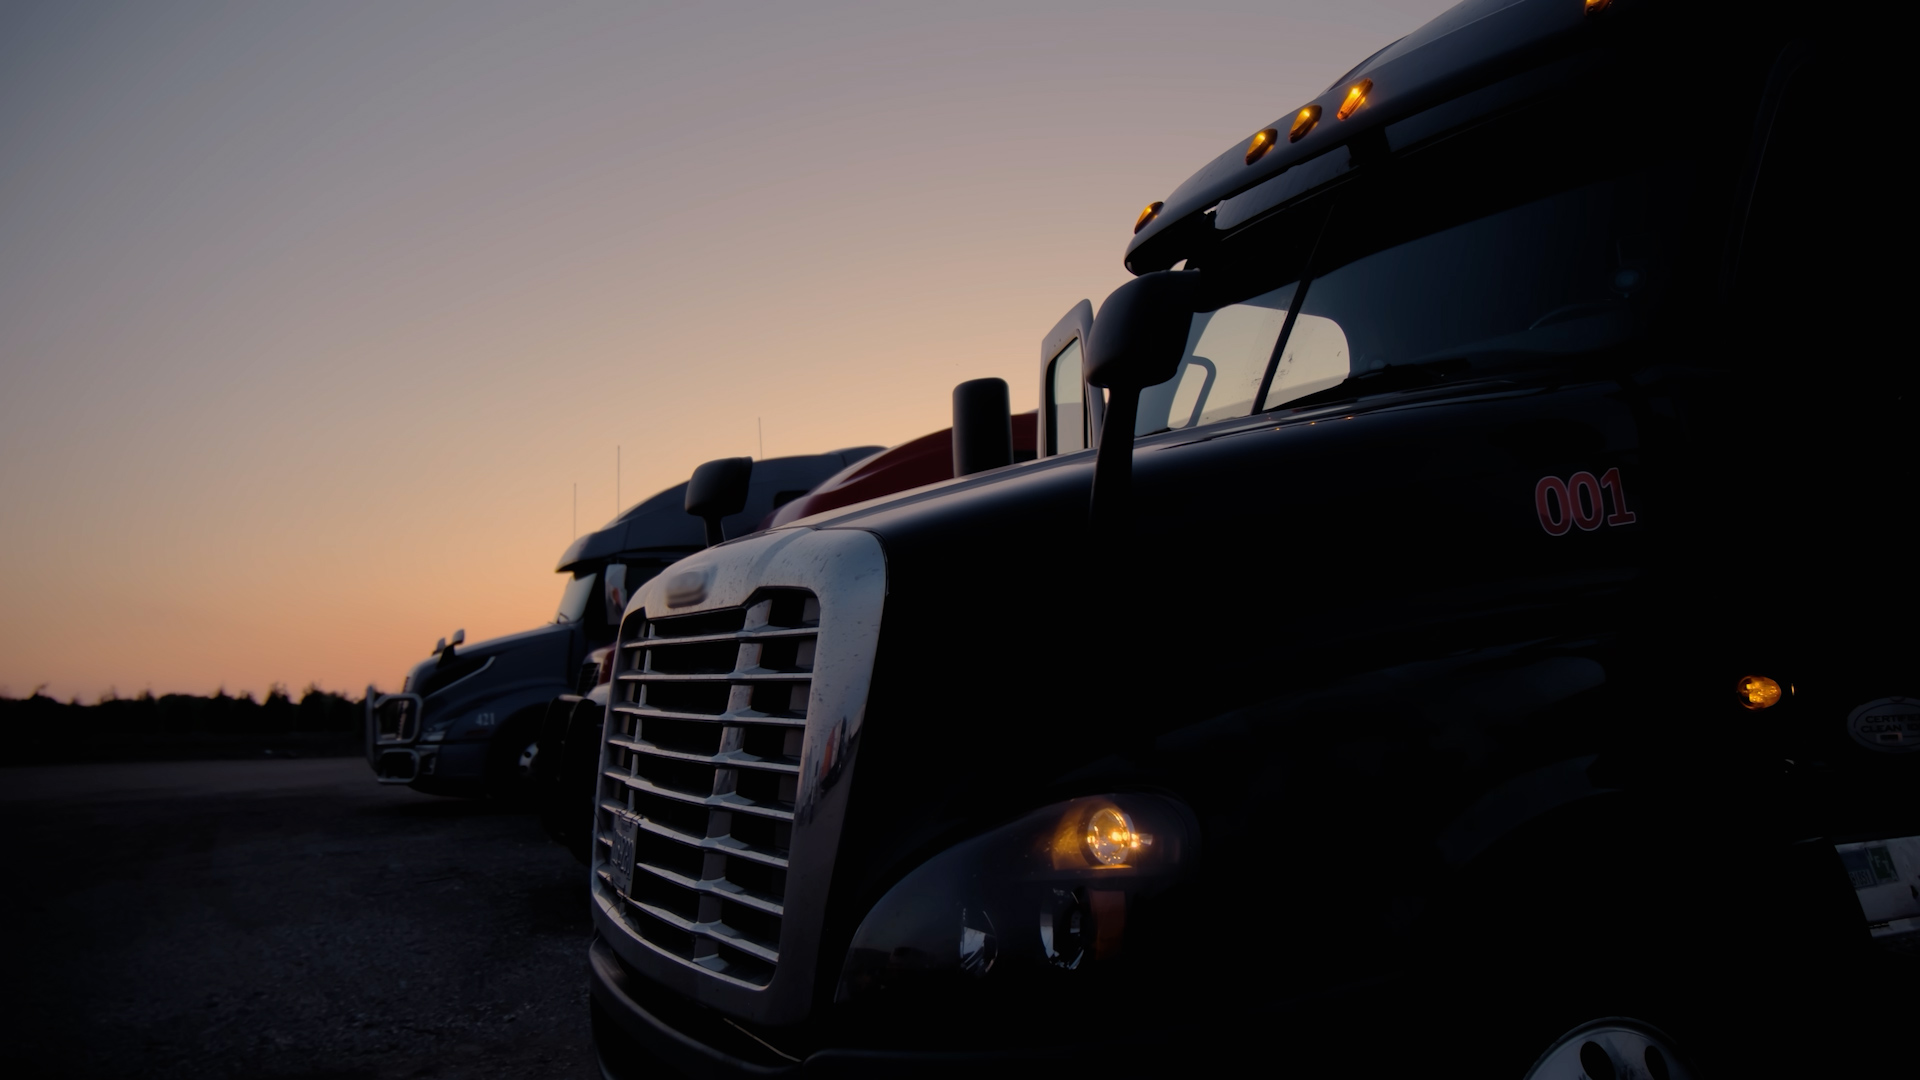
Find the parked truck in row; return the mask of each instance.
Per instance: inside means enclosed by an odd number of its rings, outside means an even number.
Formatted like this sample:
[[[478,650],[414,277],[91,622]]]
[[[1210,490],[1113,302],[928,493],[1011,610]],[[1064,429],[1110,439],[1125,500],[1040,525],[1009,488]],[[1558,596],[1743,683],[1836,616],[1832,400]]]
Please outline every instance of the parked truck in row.
[[[555,571],[567,576],[558,610],[551,624],[466,646],[463,631],[439,642],[431,655],[411,668],[398,694],[367,693],[367,754],[377,780],[433,794],[467,796],[521,796],[534,773],[540,721],[553,697],[594,678],[580,671],[590,655],[610,644],[631,591],[683,556],[701,549],[705,542],[701,524],[683,513],[684,483],[634,505],[601,529],[577,538],[562,555]],[[822,454],[777,458],[759,463],[744,508],[721,525],[737,534],[746,532],[779,505],[805,494],[822,479],[880,451],[881,447],[858,447]]]
[[[597,814],[597,781],[612,672],[612,647],[608,644],[590,652],[573,690],[555,697],[542,721],[534,771],[540,815],[548,836],[574,854],[582,864],[591,862],[593,829]],[[953,427],[906,442],[850,464],[798,497],[775,500],[779,504],[759,522],[758,529],[777,527],[806,516],[948,480],[968,467],[956,455]],[[1006,426],[1006,464],[1035,460],[1037,443],[1036,412],[998,417]],[[990,428],[997,417],[990,410],[978,413]],[[984,380],[995,383],[1002,397],[1007,389],[1001,380]],[[956,418],[964,429],[967,417],[963,411]]]
[[[621,616],[597,778],[589,1007],[607,1075],[969,1075],[1007,1066],[1096,1075],[1164,1075],[1197,1065],[1315,1076],[1657,1077],[1860,1074],[1911,1055],[1920,918],[1920,688],[1912,565],[1913,371],[1888,255],[1905,249],[1896,173],[1882,155],[1900,110],[1886,56],[1857,44],[1882,18],[1780,3],[1680,4],[1639,0],[1467,0],[1227,149],[1139,216],[1124,259],[1133,274],[1097,311],[1076,308],[1042,346],[1039,459],[804,518],[691,554],[639,588]]]

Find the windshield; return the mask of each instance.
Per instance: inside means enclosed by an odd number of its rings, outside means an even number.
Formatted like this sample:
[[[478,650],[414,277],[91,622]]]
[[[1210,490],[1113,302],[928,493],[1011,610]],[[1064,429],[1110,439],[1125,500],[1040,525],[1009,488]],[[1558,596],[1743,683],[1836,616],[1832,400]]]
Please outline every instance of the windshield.
[[[1136,434],[1191,427],[1288,405],[1298,406],[1597,353],[1640,335],[1669,309],[1683,282],[1712,279],[1698,263],[1711,223],[1694,200],[1711,190],[1694,157],[1662,151],[1633,159],[1552,125],[1521,117],[1489,124],[1436,150],[1424,150],[1226,235],[1188,260],[1223,306],[1193,316],[1185,354],[1172,379],[1143,391]]]
[[[574,577],[567,582],[559,605],[559,609],[554,621],[558,623],[570,623],[579,621],[584,615],[592,594],[597,575],[591,571]]]
[[[1309,280],[1287,352],[1291,364],[1318,376],[1302,383],[1276,378],[1262,406],[1269,409],[1327,388],[1326,378],[1363,378],[1418,364],[1431,368],[1420,381],[1545,355],[1595,351],[1624,341],[1646,320],[1666,274],[1657,231],[1645,213],[1644,176],[1585,185],[1352,259]],[[1368,246],[1373,226],[1342,229],[1337,219],[1328,234],[1329,262]]]

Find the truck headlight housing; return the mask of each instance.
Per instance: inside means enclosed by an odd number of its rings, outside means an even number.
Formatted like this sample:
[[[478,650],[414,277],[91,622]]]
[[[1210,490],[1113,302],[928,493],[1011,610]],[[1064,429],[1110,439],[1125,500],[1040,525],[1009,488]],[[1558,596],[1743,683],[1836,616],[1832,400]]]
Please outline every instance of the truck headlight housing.
[[[1197,820],[1183,804],[1158,795],[1116,794],[1081,798],[1048,806],[942,852],[907,875],[883,896],[856,930],[836,991],[836,1003],[965,995],[972,986],[1054,985],[1061,978],[1084,979],[1086,972],[1117,966],[1143,928],[1143,904],[1193,873],[1199,857]]]

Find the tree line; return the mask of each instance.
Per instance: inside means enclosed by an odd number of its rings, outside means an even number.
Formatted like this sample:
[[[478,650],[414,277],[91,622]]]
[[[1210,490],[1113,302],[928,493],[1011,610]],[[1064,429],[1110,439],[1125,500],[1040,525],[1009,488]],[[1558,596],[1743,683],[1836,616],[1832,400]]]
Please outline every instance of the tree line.
[[[231,696],[223,689],[211,696],[144,693],[124,698],[110,692],[89,705],[76,699],[63,702],[36,690],[25,699],[0,695],[0,760],[7,763],[191,757],[322,756],[359,752],[364,738],[363,700],[309,686],[296,698],[277,684],[258,700],[250,691]]]

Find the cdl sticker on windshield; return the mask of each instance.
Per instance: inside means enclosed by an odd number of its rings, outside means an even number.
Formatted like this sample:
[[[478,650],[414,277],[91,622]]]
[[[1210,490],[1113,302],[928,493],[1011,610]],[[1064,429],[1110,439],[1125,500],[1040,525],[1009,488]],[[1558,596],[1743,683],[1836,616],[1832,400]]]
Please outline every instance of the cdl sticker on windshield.
[[[625,581],[627,566],[620,563],[610,563],[603,572],[603,581],[606,617],[609,625],[618,625],[622,617],[629,598]]]
[[[1836,845],[1835,849],[1853,887],[1874,942],[1902,953],[1920,954],[1920,837],[1898,838]]]

